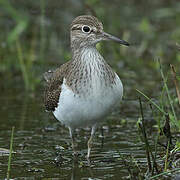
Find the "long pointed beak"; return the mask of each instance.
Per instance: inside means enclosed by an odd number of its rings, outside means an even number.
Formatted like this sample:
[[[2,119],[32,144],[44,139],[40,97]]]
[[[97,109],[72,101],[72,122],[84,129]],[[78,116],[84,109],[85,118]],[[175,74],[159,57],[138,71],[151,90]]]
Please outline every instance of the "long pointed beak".
[[[102,35],[102,40],[111,40],[124,45],[129,46],[130,44],[126,41],[120,39],[112,35],[105,32],[102,32],[101,37]]]

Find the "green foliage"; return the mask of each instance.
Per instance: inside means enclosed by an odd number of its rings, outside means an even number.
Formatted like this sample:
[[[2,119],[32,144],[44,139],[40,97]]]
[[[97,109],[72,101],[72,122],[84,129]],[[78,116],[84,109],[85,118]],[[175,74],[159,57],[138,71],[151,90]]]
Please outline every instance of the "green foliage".
[[[15,23],[15,27],[11,30],[9,31],[11,32],[8,32],[7,40],[8,44],[10,44],[14,43],[21,34],[26,30],[28,23],[28,18],[25,16],[21,16],[21,14],[14,8],[13,8],[9,2],[10,1],[6,1],[2,0],[0,2],[0,4],[7,12],[10,17]]]
[[[34,91],[37,84],[39,83],[40,79],[36,78],[35,74],[34,73],[32,68],[33,66],[33,59],[30,59],[32,54],[31,53],[28,57],[28,53],[24,53],[23,55],[22,45],[19,43],[18,39],[16,42],[17,54],[18,61],[20,66],[23,78],[25,84],[25,88],[26,90],[30,90]]]
[[[174,149],[173,149],[171,153],[173,152],[177,152],[180,151],[180,142],[178,141],[176,141],[176,145]]]
[[[167,80],[164,74],[160,60],[158,60],[159,71],[160,71],[163,82],[163,88],[161,92],[161,95],[159,101],[159,105],[156,103],[150,98],[142,92],[140,90],[136,89],[136,91],[145,97],[150,103],[156,107],[156,108],[163,116],[160,115],[160,117],[163,117],[167,115],[169,117],[172,124],[175,127],[179,130],[180,130],[180,121],[177,117],[176,115],[175,106],[179,104],[177,103],[175,104],[174,102],[176,98],[172,99],[171,94],[168,87],[167,82]],[[169,107],[168,110],[163,110],[166,108],[164,107]],[[158,122],[158,127],[160,126],[160,122]],[[163,118],[159,118],[161,119]]]
[[[148,19],[147,18],[143,18],[139,25],[139,28],[138,28],[140,31],[148,36],[149,36],[153,35],[154,31],[153,33],[154,29],[152,23],[151,25]]]
[[[166,70],[170,62],[176,66],[180,66],[180,60],[179,53],[175,48],[171,48],[179,41],[180,35],[179,23],[180,17],[180,3],[176,1],[170,3],[161,1],[153,2],[132,2],[131,0],[119,2],[115,0],[109,1],[92,0],[80,1],[60,1],[56,0],[52,1],[45,0],[35,1],[20,1],[0,0],[1,19],[0,26],[1,30],[0,37],[0,62],[1,60],[0,72],[3,76],[5,73],[8,79],[8,83],[13,84],[12,77],[19,79],[21,83],[23,79],[25,89],[34,91],[37,87],[44,71],[58,66],[71,58],[69,43],[69,25],[74,17],[80,14],[91,14],[95,15],[103,22],[104,30],[110,33],[130,42],[131,46],[127,48],[113,43],[109,44],[103,43],[97,46],[103,54],[106,60],[120,73],[122,77],[129,79],[131,76],[127,69],[136,72],[137,78],[141,78],[143,73],[147,73],[149,77],[154,78],[154,73],[157,68],[157,63],[153,61],[154,58],[159,57],[164,60],[163,64]],[[158,74],[156,78],[161,78]],[[146,83],[143,88],[146,89]],[[55,60],[60,59],[59,62]],[[121,66],[121,69],[117,67]]]

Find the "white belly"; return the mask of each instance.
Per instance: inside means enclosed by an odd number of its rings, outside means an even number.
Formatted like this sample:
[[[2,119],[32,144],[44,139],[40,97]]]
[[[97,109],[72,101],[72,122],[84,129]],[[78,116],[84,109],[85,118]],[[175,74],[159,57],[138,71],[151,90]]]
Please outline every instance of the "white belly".
[[[96,91],[91,93],[86,96],[75,95],[72,90],[65,85],[65,79],[62,86],[62,90],[60,96],[58,106],[53,113],[56,118],[63,124],[64,124],[69,127],[74,128],[84,127],[93,125],[103,120],[103,117],[107,115],[117,103],[119,103],[122,98],[123,92],[123,87],[121,82],[118,76],[117,75],[116,81],[116,85],[110,88],[99,86],[99,89],[96,89]]]

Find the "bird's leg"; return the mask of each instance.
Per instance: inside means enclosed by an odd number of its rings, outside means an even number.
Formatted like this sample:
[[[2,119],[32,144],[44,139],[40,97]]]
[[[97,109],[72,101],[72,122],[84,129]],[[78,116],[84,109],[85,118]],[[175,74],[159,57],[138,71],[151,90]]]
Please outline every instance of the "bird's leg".
[[[91,148],[92,148],[93,140],[94,135],[96,130],[96,123],[93,127],[92,125],[90,140],[89,138],[87,145],[88,143],[88,148],[87,159],[89,160]]]
[[[74,155],[78,154],[77,153],[75,147],[76,147],[75,142],[74,129],[73,129],[69,127],[69,131],[72,142],[72,147]]]

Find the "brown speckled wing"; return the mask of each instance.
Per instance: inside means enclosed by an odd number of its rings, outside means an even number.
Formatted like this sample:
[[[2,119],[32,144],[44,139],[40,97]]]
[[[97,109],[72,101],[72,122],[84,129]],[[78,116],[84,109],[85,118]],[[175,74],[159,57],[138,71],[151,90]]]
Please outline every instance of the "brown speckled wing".
[[[67,73],[69,67],[70,61],[68,61],[68,62],[62,65],[53,72],[54,71],[49,71],[44,74],[44,77],[47,83],[45,88],[44,99],[45,107],[47,111],[54,111],[58,104],[59,99],[61,91],[61,86],[66,73]]]

